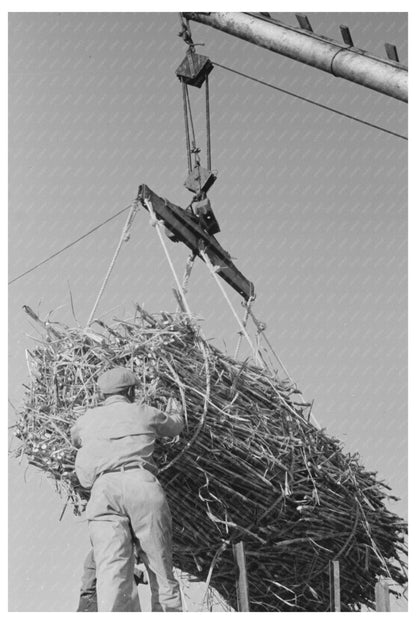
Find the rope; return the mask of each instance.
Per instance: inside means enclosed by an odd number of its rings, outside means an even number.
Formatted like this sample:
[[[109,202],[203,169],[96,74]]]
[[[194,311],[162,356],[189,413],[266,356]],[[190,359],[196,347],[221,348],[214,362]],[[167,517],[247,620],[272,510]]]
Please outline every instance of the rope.
[[[241,321],[228,296],[225,290],[218,277],[217,272],[211,262],[209,257],[203,249],[201,249],[200,254],[204,260],[211,274],[214,278],[225,299],[233,314],[236,319],[239,326],[251,349],[254,356],[257,361],[261,360],[262,365],[266,365],[262,357],[255,348],[248,334],[246,329]]]
[[[144,201],[148,209],[151,216],[151,225],[155,227],[167,259],[183,302],[187,314],[191,317],[192,315],[191,311],[187,302],[184,291],[181,285],[172,262],[171,258],[162,234],[160,230],[160,225],[155,213],[151,201],[145,197]]]
[[[264,324],[259,321],[255,316],[251,309],[248,309],[248,313],[256,326],[259,336],[263,336],[265,341],[269,347],[276,359],[280,367],[282,368],[286,375],[293,385],[296,385],[294,381],[291,377],[286,368],[284,364],[277,353],[273,348],[265,333],[265,328]]]
[[[251,296],[247,304],[246,310],[243,321],[242,322],[243,326],[246,327],[248,319],[249,313],[248,311],[253,299]],[[242,332],[239,332],[239,336],[234,355],[234,360],[236,360],[241,344],[243,336]]]
[[[183,292],[186,293],[188,289],[188,285],[192,269],[194,264],[195,259],[196,255],[192,252],[191,252],[186,262],[185,270],[182,284]]]
[[[265,341],[276,359],[278,363],[284,371],[286,375],[289,380],[297,389],[299,393],[299,397],[304,405],[308,405],[301,391],[297,387],[297,385],[290,375],[288,371],[283,362],[271,344],[266,335],[264,326],[254,315],[252,311],[248,307],[248,313],[252,319],[257,328],[258,332],[258,337],[262,335]],[[317,427],[321,428],[320,424],[312,412],[311,410],[309,415],[311,419],[313,419]]]
[[[199,192],[201,192],[200,164],[199,153],[199,149],[196,144],[196,136],[194,126],[192,113],[189,92],[188,87],[189,86],[185,85],[186,98],[187,104],[187,110],[189,114],[189,119],[192,136],[192,147],[191,151],[194,156],[194,166],[198,168]]]
[[[206,110],[206,139],[207,161],[207,169],[211,172],[211,137],[210,116],[210,112],[209,89],[209,79],[207,74],[205,81],[205,88]]]
[[[196,150],[196,137],[193,120],[192,112],[189,93],[188,87],[185,83],[185,92],[186,96],[187,108],[189,116],[189,119],[192,136],[192,146],[193,150]]]
[[[388,134],[402,139],[408,141],[408,137],[382,127],[354,116],[320,103],[277,86],[261,80],[249,75],[226,66],[216,62],[212,61],[212,64],[230,72],[251,80],[257,83],[271,88],[280,92],[316,106],[339,115],[343,117],[357,122],[367,126],[381,131]]]
[[[98,294],[94,305],[87,322],[87,327],[90,325],[93,317],[104,292],[104,291],[121,249],[123,242],[127,242],[129,238],[129,231],[132,225],[135,216],[138,210],[138,200],[136,199],[132,205],[121,235],[120,239],[108,269],[102,285],[100,290]]]
[[[192,168],[191,150],[190,143],[189,125],[188,116],[188,110],[186,94],[186,85],[182,80],[183,111],[184,111],[185,135],[185,139],[187,155],[188,173],[190,173]]]
[[[122,209],[117,212],[110,217],[93,228],[75,240],[65,246],[45,259],[25,271],[14,278],[7,283],[10,285],[36,269],[62,253],[99,229],[109,222],[116,218],[121,214],[127,211],[131,206],[129,205]]]
[[[178,35],[183,38],[184,42],[190,46],[192,48],[194,47],[194,43],[193,43],[191,30],[189,24],[189,20],[183,16],[183,15],[180,11],[179,14],[179,19],[181,27],[181,31]]]

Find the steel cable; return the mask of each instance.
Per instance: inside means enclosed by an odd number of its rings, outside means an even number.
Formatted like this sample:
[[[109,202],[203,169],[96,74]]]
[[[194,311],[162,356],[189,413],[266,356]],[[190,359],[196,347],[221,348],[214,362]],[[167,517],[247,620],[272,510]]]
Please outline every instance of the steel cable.
[[[346,118],[381,131],[388,134],[404,140],[408,141],[408,137],[367,121],[361,119],[355,116],[346,113],[300,95],[249,75],[219,63],[212,61],[213,65],[217,66],[232,73],[236,74],[273,89],[296,98],[300,100],[316,106],[323,109],[334,113]]]

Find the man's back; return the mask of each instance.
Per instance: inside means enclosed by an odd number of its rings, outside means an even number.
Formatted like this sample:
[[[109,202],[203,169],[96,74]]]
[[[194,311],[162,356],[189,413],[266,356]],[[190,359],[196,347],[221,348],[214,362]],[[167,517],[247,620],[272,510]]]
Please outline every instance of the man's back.
[[[77,422],[74,426],[71,433],[74,444],[80,448],[77,454],[76,463],[76,471],[81,484],[85,487],[91,487],[95,479],[104,471],[114,469],[120,466],[133,463],[140,465],[156,475],[157,469],[152,457],[156,438],[166,436],[172,437],[179,434],[183,428],[183,420],[179,412],[166,414],[141,402],[137,403],[130,403],[124,396],[116,395],[106,399],[102,406],[88,410]]]

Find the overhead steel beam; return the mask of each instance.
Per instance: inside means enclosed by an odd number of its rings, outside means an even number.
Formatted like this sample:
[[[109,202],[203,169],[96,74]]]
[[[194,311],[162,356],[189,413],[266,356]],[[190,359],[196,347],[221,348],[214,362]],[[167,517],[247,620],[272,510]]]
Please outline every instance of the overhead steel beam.
[[[245,13],[218,12],[206,13],[195,13],[183,12],[185,18],[207,25],[285,56],[358,84],[405,102],[408,102],[408,72],[407,67],[398,63],[373,56],[364,51],[302,29],[286,25],[276,20],[270,20]]]

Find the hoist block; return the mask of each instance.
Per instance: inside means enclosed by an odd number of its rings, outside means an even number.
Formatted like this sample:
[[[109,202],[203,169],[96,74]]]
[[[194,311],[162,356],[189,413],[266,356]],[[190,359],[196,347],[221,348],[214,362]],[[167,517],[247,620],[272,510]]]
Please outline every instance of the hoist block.
[[[181,81],[186,83],[186,84],[200,88],[209,74],[213,70],[213,65],[209,58],[207,57],[188,50],[184,59],[176,70],[176,74]]]
[[[190,191],[194,193],[207,192],[212,185],[216,179],[216,175],[211,171],[199,165],[195,165],[184,182],[184,186]]]
[[[207,197],[203,199],[192,203],[192,207],[195,214],[198,218],[207,232],[212,235],[216,234],[220,232],[220,228],[217,220],[213,212],[210,201]]]

